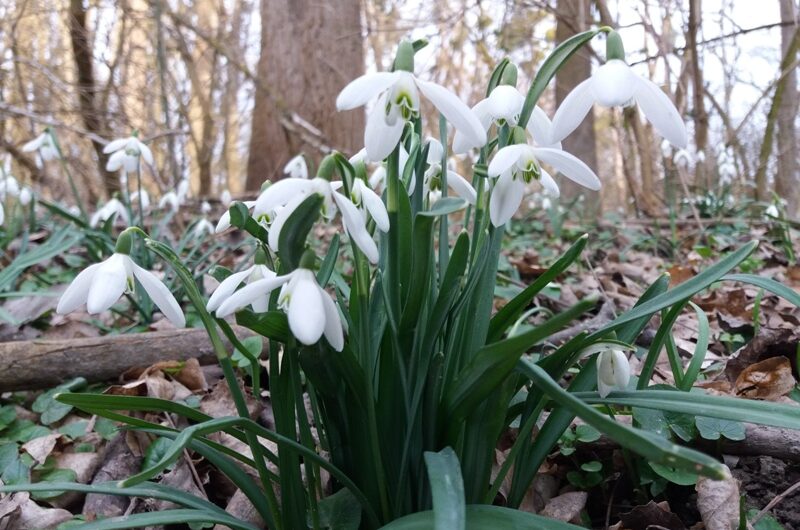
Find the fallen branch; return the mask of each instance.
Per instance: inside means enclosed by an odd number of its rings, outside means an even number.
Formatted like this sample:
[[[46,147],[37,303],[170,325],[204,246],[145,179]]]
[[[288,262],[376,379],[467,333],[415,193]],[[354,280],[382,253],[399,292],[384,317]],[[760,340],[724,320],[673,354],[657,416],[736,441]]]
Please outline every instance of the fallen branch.
[[[90,381],[104,381],[115,380],[124,372],[135,367],[146,367],[160,361],[197,358],[202,365],[216,362],[214,353],[205,329],[187,329],[65,340],[35,340],[0,343],[0,392],[51,387],[78,376],[83,377]],[[250,332],[244,328],[236,327],[237,336],[246,337]]]

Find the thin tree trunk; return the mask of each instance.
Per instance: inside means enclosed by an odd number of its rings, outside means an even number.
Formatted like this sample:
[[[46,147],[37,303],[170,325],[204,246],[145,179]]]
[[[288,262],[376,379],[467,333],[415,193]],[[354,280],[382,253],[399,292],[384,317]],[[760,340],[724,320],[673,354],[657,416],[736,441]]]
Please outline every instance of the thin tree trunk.
[[[275,180],[281,176],[283,165],[293,156],[303,151],[312,160],[319,159],[319,150],[283,124],[295,114],[319,130],[322,137],[334,140],[334,144],[353,153],[363,146],[364,112],[337,113],[335,106],[336,94],[350,81],[364,72],[364,59],[359,0],[343,0],[333,3],[319,2],[312,0],[261,0],[262,37],[257,76],[260,82],[269,87],[268,91],[258,86],[255,97],[247,173],[247,190],[258,190],[265,179]]]
[[[697,45],[697,36],[702,22],[701,17],[701,0],[689,0],[689,17],[687,33],[687,49],[691,55],[691,61],[690,65],[693,84],[693,113],[695,124],[694,130],[695,134],[695,145],[697,153],[705,153],[708,141],[708,115],[705,108],[704,97],[705,93],[702,70]],[[709,185],[708,178],[708,172],[703,162],[695,165],[696,174],[696,182],[701,186],[705,187]]]
[[[784,81],[785,85],[783,96],[779,106],[777,122],[778,132],[777,144],[778,150],[777,156],[776,193],[787,201],[787,211],[790,216],[794,216],[798,208],[798,199],[800,195],[800,168],[798,164],[798,149],[795,122],[798,110],[798,90],[796,69],[792,68],[786,74]],[[795,0],[780,0],[780,7],[781,21],[788,24],[781,27],[782,55],[792,61],[796,59],[797,53],[791,53],[791,45],[792,39],[797,30]]]

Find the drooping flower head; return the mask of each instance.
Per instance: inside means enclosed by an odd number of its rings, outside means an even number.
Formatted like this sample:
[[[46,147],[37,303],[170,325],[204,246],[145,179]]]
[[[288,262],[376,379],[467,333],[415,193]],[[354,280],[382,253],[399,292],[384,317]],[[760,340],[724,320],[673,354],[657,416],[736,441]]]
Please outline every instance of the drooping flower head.
[[[130,221],[128,211],[124,204],[115,197],[113,197],[108,201],[91,216],[90,221],[90,226],[95,227],[101,222],[105,222],[113,216],[116,216],[115,220],[121,220],[127,225]]]
[[[47,161],[58,158],[58,150],[55,145],[51,130],[48,127],[46,130],[34,139],[28,142],[22,146],[22,151],[27,152],[38,151],[43,161]]]
[[[283,171],[285,175],[294,178],[309,178],[309,173],[307,163],[302,153],[294,157],[284,166]]]
[[[103,152],[111,155],[108,160],[106,167],[108,171],[116,171],[121,169],[126,173],[132,173],[138,170],[141,158],[151,165],[154,163],[152,152],[149,147],[138,139],[138,132],[135,131],[131,137],[113,140],[104,147]]]
[[[597,385],[600,396],[604,398],[614,389],[625,390],[630,380],[630,364],[625,351],[633,349],[630,346],[616,342],[601,342],[589,346],[580,353],[580,357],[587,357],[598,353],[597,364]]]

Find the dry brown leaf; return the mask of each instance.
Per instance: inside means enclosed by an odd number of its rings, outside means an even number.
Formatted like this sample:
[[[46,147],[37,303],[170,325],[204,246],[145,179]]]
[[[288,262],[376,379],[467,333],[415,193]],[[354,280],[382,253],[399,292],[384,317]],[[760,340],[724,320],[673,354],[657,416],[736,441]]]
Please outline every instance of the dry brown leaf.
[[[738,481],[732,477],[728,469],[728,478],[721,480],[714,480],[704,477],[699,478],[696,486],[697,496],[697,506],[707,530],[734,530],[739,527],[740,498]]]
[[[72,513],[66,510],[58,508],[45,508],[40,506],[30,499],[29,493],[25,492],[12,494],[13,501],[9,501],[14,504],[13,509],[6,514],[8,523],[5,530],[50,530],[55,528],[62,523],[72,519]]]
[[[657,503],[651,500],[648,504],[634,507],[630,512],[626,513],[620,514],[621,523],[620,527],[626,530],[646,530],[656,527],[671,530],[685,530],[685,526],[677,515],[671,512],[668,502]]]
[[[35,438],[22,445],[22,449],[26,451],[34,460],[40,464],[44,463],[46,459],[51,453],[55,447],[58,440],[62,435],[59,433],[52,433],[47,435]]]
[[[570,522],[580,518],[581,511],[585,508],[588,498],[588,492],[568,492],[553,498],[548,502],[540,514],[543,516],[558,520],[565,522]]]
[[[735,382],[733,391],[736,395],[752,399],[776,400],[791,391],[794,387],[796,382],[792,374],[791,362],[785,357],[773,357],[751,365],[741,372]]]

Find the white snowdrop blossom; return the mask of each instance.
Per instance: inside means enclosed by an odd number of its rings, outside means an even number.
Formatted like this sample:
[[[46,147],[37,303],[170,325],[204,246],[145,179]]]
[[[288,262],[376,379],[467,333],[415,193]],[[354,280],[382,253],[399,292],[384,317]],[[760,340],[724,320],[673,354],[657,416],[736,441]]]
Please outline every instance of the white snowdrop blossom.
[[[498,85],[487,98],[481,101],[472,108],[473,111],[480,121],[486,132],[494,122],[497,126],[508,125],[512,127],[517,125],[525,98],[515,87],[507,85]],[[539,106],[535,105],[526,127],[536,143],[543,146],[552,146],[561,148],[560,142],[551,145],[551,135],[552,124],[544,111]],[[453,153],[460,154],[467,152],[470,148],[474,147],[460,131],[456,131],[453,141]]]
[[[603,399],[615,388],[619,390],[625,390],[630,380],[630,366],[628,358],[622,349],[618,348],[608,348],[599,353],[597,379],[598,392]]]
[[[278,301],[279,307],[287,313],[290,330],[300,343],[307,345],[315,344],[323,335],[335,350],[342,351],[344,344],[344,336],[342,324],[336,304],[318,283],[313,271],[303,268],[298,268],[289,274],[256,280],[230,295],[216,310],[216,317],[223,318],[246,306],[266,300],[269,294],[278,287],[282,286]]]
[[[138,203],[141,199],[141,206],[144,211],[150,208],[151,202],[149,194],[146,190],[142,189],[141,192],[137,191],[131,195],[131,203]]]
[[[549,195],[553,197],[559,197],[558,186],[550,174],[541,167],[540,162],[548,164],[575,182],[591,190],[599,190],[601,186],[600,180],[586,164],[573,155],[560,149],[551,147],[536,147],[526,144],[513,144],[500,149],[488,165],[488,175],[496,180],[493,185],[489,207],[490,218],[494,226],[501,226],[510,220],[519,207],[525,192],[525,184],[533,180],[538,180]]]
[[[18,198],[20,203],[24,206],[27,206],[31,202],[33,198],[33,194],[32,190],[28,187],[24,186],[20,191]]]
[[[420,91],[436,108],[464,137],[466,142],[472,147],[481,146],[486,143],[486,131],[474,113],[454,94],[442,86],[432,82],[421,80],[409,71],[398,70],[393,72],[382,72],[366,74],[350,82],[339,94],[336,101],[337,109],[341,111],[357,108],[377,97],[377,102],[369,113],[364,135],[366,152],[370,160],[377,162],[386,158],[396,147],[400,139],[406,122],[420,115]]]
[[[265,279],[274,279],[277,275],[265,265],[260,264],[256,264],[246,269],[232,274],[222,281],[210,297],[206,307],[209,312],[214,312],[233,295],[237,288],[243,283],[249,285],[257,281]],[[261,297],[253,299],[250,303],[254,312],[267,312],[270,298],[266,295]],[[237,310],[245,306],[240,306]]]
[[[228,208],[232,202],[232,197],[230,192],[227,188],[225,189],[224,189],[220,195],[220,201],[225,208]]]
[[[770,204],[765,210],[765,214],[768,219],[775,219],[780,218],[780,213],[776,205],[774,204]]]
[[[8,197],[18,197],[21,191],[20,186],[17,180],[12,176],[7,176],[0,178],[0,199],[5,199]]]
[[[151,299],[167,318],[177,327],[185,327],[185,317],[178,303],[167,287],[153,274],[137,265],[127,254],[116,252],[103,262],[91,265],[79,273],[60,298],[56,309],[59,314],[70,313],[85,303],[89,314],[97,314],[107,310],[116,303],[123,294],[133,292],[135,288],[135,280],[138,280]]]
[[[552,141],[560,141],[576,129],[595,103],[605,107],[629,106],[636,102],[646,117],[660,134],[675,146],[685,148],[687,144],[687,134],[685,125],[679,113],[670,99],[655,83],[637,74],[621,59],[611,59],[597,69],[590,78],[582,82],[570,92],[558,108],[553,119],[552,134]]]
[[[431,202],[436,201],[441,194],[442,180],[442,169],[441,164],[444,151],[442,144],[437,140],[433,138],[427,138],[428,152],[426,161],[428,166],[423,176],[423,196],[426,197],[430,195]],[[477,193],[469,182],[455,171],[447,169],[447,185],[460,197],[469,203],[474,205],[477,199]],[[416,187],[416,177],[413,175],[408,191],[409,195],[413,194]]]
[[[107,171],[116,171],[121,169],[126,173],[132,173],[138,170],[141,158],[151,165],[154,163],[152,152],[149,147],[139,140],[137,136],[134,135],[127,138],[122,138],[114,140],[109,143],[104,147],[103,152],[111,155],[108,160],[106,167]]]
[[[304,156],[301,154],[294,157],[284,166],[283,170],[284,174],[292,178],[302,178],[306,179],[309,178],[309,174],[307,164]]]
[[[201,218],[195,225],[192,233],[195,238],[200,238],[206,235],[210,235],[215,233],[215,225],[213,224],[205,218]]]
[[[101,222],[105,222],[114,215],[116,215],[116,220],[121,220],[128,224],[129,220],[128,211],[122,202],[116,198],[112,198],[107,202],[92,215],[90,219],[90,226],[95,227]]]
[[[223,232],[229,228],[230,228],[231,224],[230,210],[228,208],[222,215],[218,221],[214,231],[218,234]],[[243,204],[249,209],[247,210],[252,210],[255,205],[256,201],[243,201]]]
[[[171,211],[176,212],[180,209],[180,201],[176,192],[174,191],[169,191],[162,196],[159,201],[158,206],[161,209],[168,207]]]
[[[180,204],[183,205],[187,198],[190,191],[190,183],[187,178],[183,178],[178,184],[176,192]]]
[[[46,131],[41,134],[34,139],[28,142],[22,146],[22,152],[29,152],[38,151],[38,152],[44,162],[58,158],[58,151],[55,146],[50,132]]]
[[[201,204],[201,213],[205,215],[209,213],[213,209],[208,201],[203,201]]]

